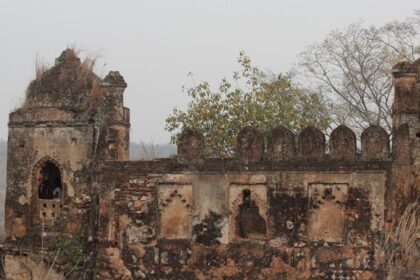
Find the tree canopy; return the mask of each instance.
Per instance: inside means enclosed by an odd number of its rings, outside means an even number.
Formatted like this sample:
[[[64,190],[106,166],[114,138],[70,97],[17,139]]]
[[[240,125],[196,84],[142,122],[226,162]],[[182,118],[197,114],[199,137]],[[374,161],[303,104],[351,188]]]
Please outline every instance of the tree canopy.
[[[202,82],[184,90],[191,99],[185,111],[175,108],[166,121],[166,130],[172,133],[173,143],[181,129],[185,127],[194,127],[203,132],[206,142],[206,149],[205,153],[209,156],[227,157],[233,155],[237,136],[241,128],[248,126],[253,126],[265,132],[279,125],[283,125],[295,132],[299,132],[303,128],[310,125],[314,126],[323,131],[327,129],[331,121],[329,111],[330,105],[327,99],[317,92],[305,90],[293,84],[291,75],[287,73],[276,76],[268,71],[264,71],[252,64],[251,59],[241,51],[238,60],[240,71],[233,74],[231,79],[224,78],[219,85],[217,90],[213,90],[208,82]]]

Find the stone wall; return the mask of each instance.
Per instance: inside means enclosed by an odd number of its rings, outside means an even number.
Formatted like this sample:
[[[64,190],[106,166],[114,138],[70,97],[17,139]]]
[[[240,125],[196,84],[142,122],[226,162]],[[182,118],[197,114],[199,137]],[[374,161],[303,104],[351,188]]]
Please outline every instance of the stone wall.
[[[283,128],[276,128],[270,135],[268,147],[264,148],[262,135],[256,129],[246,128],[239,135],[237,157],[230,159],[207,159],[203,157],[204,144],[200,132],[189,130],[182,134],[178,146],[179,158],[150,161],[109,161],[104,163],[97,173],[96,187],[100,190],[97,233],[100,238],[97,246],[110,248],[121,257],[106,273],[102,266],[97,268],[98,273],[116,276],[112,271],[129,271],[135,279],[234,279],[341,279],[376,279],[380,263],[385,211],[385,195],[391,168],[388,137],[383,137],[382,128],[372,126],[363,134],[361,155],[356,152],[356,138],[349,128],[338,127],[330,138],[330,155],[325,152],[325,137],[313,128],[305,129],[299,137],[299,146],[295,147],[294,135]]]

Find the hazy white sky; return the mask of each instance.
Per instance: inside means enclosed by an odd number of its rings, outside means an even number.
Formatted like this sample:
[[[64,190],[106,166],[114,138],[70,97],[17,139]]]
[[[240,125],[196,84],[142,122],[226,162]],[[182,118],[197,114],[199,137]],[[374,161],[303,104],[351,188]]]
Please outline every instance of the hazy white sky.
[[[100,53],[103,57],[98,68],[99,74],[105,74],[110,70],[118,70],[125,78],[128,84],[125,101],[126,106],[131,107],[132,119],[132,139],[164,143],[169,141],[169,135],[164,131],[165,119],[175,105],[184,109],[189,99],[181,91],[183,85],[190,86],[192,82],[186,73],[193,72],[196,80],[207,80],[216,86],[221,78],[237,70],[236,58],[240,50],[244,50],[253,60],[256,65],[277,72],[288,71],[297,60],[296,55],[302,51],[307,44],[321,40],[330,31],[362,19],[368,24],[380,25],[395,19],[402,19],[413,15],[413,11],[420,8],[419,0],[304,0],[253,0],[169,0],[165,1],[155,0],[74,0],[70,1],[52,0],[0,0],[0,138],[7,138],[8,113],[19,105],[23,98],[26,87],[34,75],[36,55],[49,65],[68,46],[74,44],[83,49]]]

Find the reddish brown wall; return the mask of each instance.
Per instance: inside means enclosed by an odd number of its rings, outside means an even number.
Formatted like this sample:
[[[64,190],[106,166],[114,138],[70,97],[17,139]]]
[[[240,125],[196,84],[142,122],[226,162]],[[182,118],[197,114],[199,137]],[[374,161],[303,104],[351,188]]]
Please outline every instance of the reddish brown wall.
[[[236,157],[229,159],[206,159],[204,155],[205,143],[200,131],[188,128],[181,133],[178,143],[178,157],[151,161],[128,161],[129,123],[129,110],[123,106],[123,92],[127,85],[119,73],[112,71],[102,81],[92,73],[85,74],[78,59],[65,51],[44,77],[31,83],[27,101],[24,106],[11,114],[9,123],[8,180],[6,207],[6,271],[11,275],[31,275],[35,270],[25,265],[39,258],[40,246],[51,245],[57,250],[59,237],[79,241],[89,253],[88,260],[72,279],[114,279],[383,279],[384,269],[383,240],[393,221],[398,221],[405,206],[418,198],[420,180],[419,63],[397,65],[393,70],[396,81],[396,93],[394,106],[392,152],[390,146],[389,133],[374,124],[362,132],[358,153],[355,134],[345,126],[339,126],[327,137],[314,127],[305,128],[298,136],[281,126],[265,134],[251,127],[244,128],[238,135]],[[37,198],[37,171],[48,159],[61,170],[64,195],[58,210],[53,200],[45,203]],[[60,276],[69,262],[69,255],[58,259],[55,268]],[[43,212],[57,217],[47,220],[42,218]],[[87,78],[82,88],[78,76]],[[79,89],[74,96],[69,89]],[[44,263],[52,261],[45,256]]]

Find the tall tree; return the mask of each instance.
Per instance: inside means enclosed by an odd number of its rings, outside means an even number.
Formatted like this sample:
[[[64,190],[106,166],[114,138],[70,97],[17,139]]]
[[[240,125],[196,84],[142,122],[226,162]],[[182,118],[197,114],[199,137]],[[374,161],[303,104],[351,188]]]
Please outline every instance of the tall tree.
[[[206,142],[206,155],[211,156],[227,157],[234,153],[237,135],[243,126],[251,125],[265,132],[281,124],[296,132],[309,125],[314,125],[325,132],[330,123],[329,106],[328,100],[316,92],[310,92],[294,86],[290,74],[277,76],[252,65],[250,58],[241,52],[237,60],[240,65],[240,71],[233,74],[232,79],[223,78],[216,92],[212,90],[208,82],[202,82],[185,90],[191,100],[185,112],[175,108],[166,121],[166,130],[172,133],[172,141],[174,142],[178,134],[183,127],[195,127],[203,132]]]
[[[333,112],[334,120],[340,124],[344,123],[359,130],[370,124],[379,124],[391,132],[391,108],[393,100],[393,80],[391,74],[392,67],[400,61],[414,61],[419,52],[418,45],[420,34],[420,11],[416,11],[415,16],[402,21],[394,21],[379,27],[365,27],[362,22],[352,24],[346,28],[333,31],[321,42],[310,45],[300,56],[299,69],[299,77],[303,77],[336,102]]]

